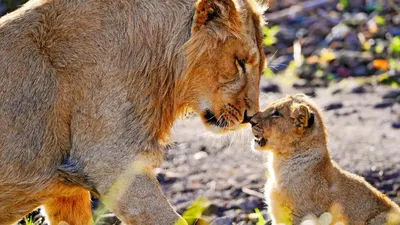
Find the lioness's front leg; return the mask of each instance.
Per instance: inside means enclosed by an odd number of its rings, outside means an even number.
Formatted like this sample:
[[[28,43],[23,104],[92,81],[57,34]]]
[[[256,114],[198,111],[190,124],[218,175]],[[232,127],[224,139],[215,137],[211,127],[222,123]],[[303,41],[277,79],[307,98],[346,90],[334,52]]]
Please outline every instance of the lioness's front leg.
[[[94,185],[91,189],[99,194],[100,198],[107,208],[116,214],[118,218],[128,225],[188,225],[173,209],[163,194],[158,182],[155,177],[153,170],[161,162],[162,152],[154,150],[144,153],[140,153],[131,159],[127,153],[124,158],[108,157],[107,163],[101,162],[101,158],[97,158],[101,154],[95,155],[90,155],[93,157],[86,157],[84,170],[81,172],[92,182],[89,184],[84,184],[88,187]],[[79,164],[78,160],[71,158],[70,164]],[[82,177],[79,171],[76,177]],[[74,166],[66,166],[67,170],[72,167]],[[75,176],[74,174],[69,176]]]
[[[117,182],[117,185],[121,185],[121,187],[113,187],[109,195],[103,198],[106,205],[112,209],[117,216],[125,223],[131,225],[188,225],[172,208],[162,193],[158,183],[153,174],[149,171],[135,176],[130,184],[128,184],[128,187],[124,188],[124,182]],[[121,193],[114,193],[117,188]]]

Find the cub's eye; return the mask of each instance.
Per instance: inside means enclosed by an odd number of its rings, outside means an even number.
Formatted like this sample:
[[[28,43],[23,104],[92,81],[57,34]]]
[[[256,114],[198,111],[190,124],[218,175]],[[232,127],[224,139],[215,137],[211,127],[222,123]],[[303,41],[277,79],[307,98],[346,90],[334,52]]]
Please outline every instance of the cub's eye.
[[[237,62],[242,69],[245,74],[246,71],[246,59],[237,59]]]
[[[278,111],[274,110],[276,111],[272,111],[274,112],[270,115],[274,118],[277,118],[282,116],[282,114]]]

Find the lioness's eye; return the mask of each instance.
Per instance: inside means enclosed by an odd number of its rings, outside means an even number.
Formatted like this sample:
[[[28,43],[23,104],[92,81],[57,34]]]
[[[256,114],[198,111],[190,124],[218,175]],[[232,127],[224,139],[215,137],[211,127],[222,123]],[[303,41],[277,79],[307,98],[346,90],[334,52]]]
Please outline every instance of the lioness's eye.
[[[270,115],[274,118],[281,117],[282,115],[280,112],[275,110],[276,111],[272,111],[274,112]]]
[[[237,61],[240,66],[245,74],[246,71],[246,60],[244,59],[238,59]]]

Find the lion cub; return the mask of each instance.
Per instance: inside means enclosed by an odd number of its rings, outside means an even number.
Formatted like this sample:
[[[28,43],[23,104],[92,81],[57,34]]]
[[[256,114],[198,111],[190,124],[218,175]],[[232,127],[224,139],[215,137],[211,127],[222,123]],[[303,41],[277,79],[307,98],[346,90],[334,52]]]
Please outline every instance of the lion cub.
[[[331,159],[327,144],[327,134],[321,112],[316,105],[304,95],[298,94],[283,98],[269,105],[264,111],[257,114],[251,119],[252,129],[255,138],[254,149],[262,151],[269,150],[270,154],[268,169],[270,174],[266,187],[266,195],[273,224],[300,224],[307,216],[323,218],[325,224],[334,224],[338,221],[342,224],[363,225],[400,224],[400,208],[387,197],[369,184],[361,177],[343,170]]]

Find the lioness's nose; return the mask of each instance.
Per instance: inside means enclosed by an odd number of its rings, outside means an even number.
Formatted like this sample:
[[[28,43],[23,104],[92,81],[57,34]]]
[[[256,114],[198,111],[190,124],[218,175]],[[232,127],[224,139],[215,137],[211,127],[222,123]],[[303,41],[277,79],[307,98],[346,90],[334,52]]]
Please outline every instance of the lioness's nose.
[[[247,109],[244,113],[244,115],[242,123],[249,123],[252,117],[253,116],[248,116],[247,111]]]

